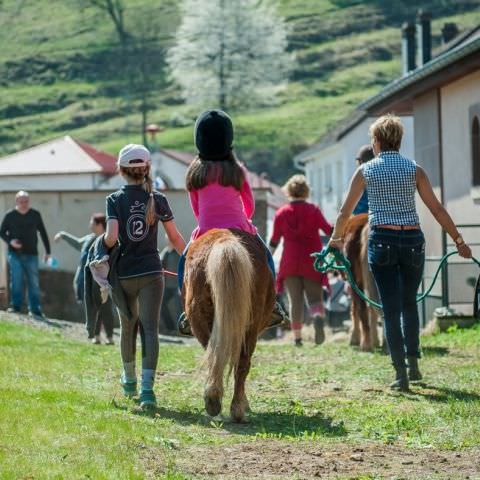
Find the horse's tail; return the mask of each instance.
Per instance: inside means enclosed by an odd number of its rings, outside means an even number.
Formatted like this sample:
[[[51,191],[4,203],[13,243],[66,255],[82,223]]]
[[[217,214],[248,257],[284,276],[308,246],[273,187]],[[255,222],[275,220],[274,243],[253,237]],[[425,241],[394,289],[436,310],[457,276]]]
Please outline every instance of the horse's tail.
[[[214,318],[212,330],[206,353],[206,364],[208,372],[208,379],[207,383],[216,384],[223,378],[225,368],[228,364],[229,369],[228,374],[237,368],[246,333],[251,322],[252,310],[252,290],[254,283],[254,270],[250,254],[238,238],[232,237],[214,244],[209,254],[206,266],[206,275],[207,281],[210,286],[214,307]]]

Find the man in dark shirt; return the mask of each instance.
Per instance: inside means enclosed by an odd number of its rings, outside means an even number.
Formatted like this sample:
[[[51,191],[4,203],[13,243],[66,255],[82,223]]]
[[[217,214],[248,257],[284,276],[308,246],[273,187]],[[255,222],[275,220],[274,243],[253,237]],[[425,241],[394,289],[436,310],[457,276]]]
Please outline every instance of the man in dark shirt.
[[[30,315],[43,318],[40,302],[40,293],[38,267],[37,232],[40,233],[45,249],[45,263],[50,255],[50,244],[46,230],[39,212],[30,207],[30,201],[28,193],[20,190],[16,195],[16,207],[8,212],[5,216],[0,227],[0,236],[8,245],[8,259],[11,281],[11,295],[12,311],[20,313],[24,300],[24,279],[26,278],[27,284],[29,308]]]

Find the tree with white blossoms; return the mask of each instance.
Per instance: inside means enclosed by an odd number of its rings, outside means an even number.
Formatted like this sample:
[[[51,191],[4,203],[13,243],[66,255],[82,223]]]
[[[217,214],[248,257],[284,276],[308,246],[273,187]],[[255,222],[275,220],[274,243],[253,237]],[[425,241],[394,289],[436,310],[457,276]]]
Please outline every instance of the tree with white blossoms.
[[[270,103],[278,91],[285,87],[292,64],[292,57],[287,51],[287,30],[285,22],[270,2],[263,0],[183,0],[181,24],[176,33],[176,42],[166,55],[172,77],[182,88],[183,96],[187,103],[203,106],[217,106],[223,109],[247,106],[256,103]]]

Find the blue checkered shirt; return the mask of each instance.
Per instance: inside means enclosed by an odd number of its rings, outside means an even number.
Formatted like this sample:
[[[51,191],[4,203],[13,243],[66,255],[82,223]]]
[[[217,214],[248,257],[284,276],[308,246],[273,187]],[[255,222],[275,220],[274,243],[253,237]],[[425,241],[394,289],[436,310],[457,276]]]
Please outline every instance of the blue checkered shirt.
[[[419,225],[419,219],[416,208],[415,198],[416,188],[416,162],[404,157],[398,151],[386,151],[380,153],[378,157],[362,165],[362,172],[365,179],[369,202],[369,222],[371,226],[380,225]]]

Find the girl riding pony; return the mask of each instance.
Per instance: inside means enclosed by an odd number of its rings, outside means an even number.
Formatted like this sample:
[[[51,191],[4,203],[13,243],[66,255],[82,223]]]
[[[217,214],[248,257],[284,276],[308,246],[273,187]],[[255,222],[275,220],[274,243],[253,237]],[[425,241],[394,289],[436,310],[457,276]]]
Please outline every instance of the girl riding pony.
[[[233,152],[233,145],[234,133],[232,121],[226,113],[220,110],[208,110],[200,115],[196,122],[194,135],[195,143],[199,153],[189,167],[186,177],[186,186],[188,191],[193,212],[198,223],[197,228],[192,232],[190,243],[211,229],[238,229],[258,236],[257,230],[252,222],[255,206],[255,202],[248,180],[246,168],[238,162]],[[271,326],[279,324],[287,320],[287,316],[281,305],[277,302],[274,308]],[[184,313],[179,320],[179,332],[185,335],[191,335],[191,329]],[[182,288],[186,250],[179,263],[179,287]],[[265,245],[265,257],[274,277],[275,271],[273,259],[269,250]]]

